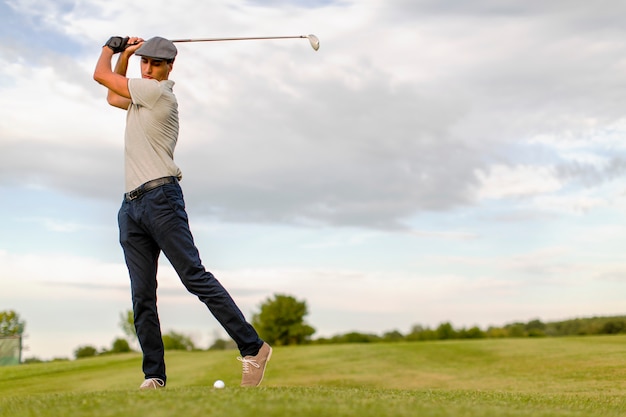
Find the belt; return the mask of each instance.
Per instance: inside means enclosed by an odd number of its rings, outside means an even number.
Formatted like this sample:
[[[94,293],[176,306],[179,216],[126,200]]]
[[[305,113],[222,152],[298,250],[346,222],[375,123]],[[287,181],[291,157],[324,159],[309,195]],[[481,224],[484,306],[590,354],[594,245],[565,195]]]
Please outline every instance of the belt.
[[[172,183],[176,182],[176,177],[163,177],[156,179],[152,180],[145,183],[133,190],[125,194],[125,200],[130,201],[134,200],[140,197],[146,193],[159,187],[163,185]]]

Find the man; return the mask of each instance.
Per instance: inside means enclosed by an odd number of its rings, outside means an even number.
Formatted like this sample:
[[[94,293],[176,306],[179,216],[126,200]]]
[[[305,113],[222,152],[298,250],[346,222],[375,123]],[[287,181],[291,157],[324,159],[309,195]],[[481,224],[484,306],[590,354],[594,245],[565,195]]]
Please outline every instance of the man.
[[[125,196],[118,215],[120,239],[130,277],[135,326],[143,354],[143,371],[146,377],[139,389],[153,389],[165,387],[167,381],[164,358],[164,350],[157,308],[157,271],[158,257],[162,251],[169,260],[187,289],[201,300],[236,343],[241,353],[239,359],[243,365],[242,386],[256,386],[260,384],[272,352],[271,347],[260,339],[256,331],[247,321],[229,294],[213,275],[204,269],[190,231],[182,192],[179,183],[182,177],[181,172],[174,162],[173,155],[179,132],[177,102],[173,90],[174,82],[168,79],[178,50],[170,40],[159,37],[149,39],[112,37],[103,47],[94,72],[94,79],[108,89],[107,100],[110,105],[127,110],[125,138]],[[127,79],[126,75],[129,59],[133,54],[141,57],[141,79]],[[114,72],[112,68],[112,58],[115,53],[120,53]]]

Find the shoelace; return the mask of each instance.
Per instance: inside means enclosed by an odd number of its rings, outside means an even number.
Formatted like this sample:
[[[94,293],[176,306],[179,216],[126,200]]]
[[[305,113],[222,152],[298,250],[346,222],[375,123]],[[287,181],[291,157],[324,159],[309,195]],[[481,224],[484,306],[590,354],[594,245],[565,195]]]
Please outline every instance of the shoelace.
[[[242,364],[243,368],[243,373],[249,373],[250,371],[250,365],[255,366],[253,367],[259,368],[262,366],[256,362],[256,360],[247,358],[237,357],[237,361],[238,360],[243,363]]]
[[[165,383],[162,379],[158,378],[149,378],[151,379],[147,379],[141,384],[141,388],[158,388],[162,387],[166,384]]]

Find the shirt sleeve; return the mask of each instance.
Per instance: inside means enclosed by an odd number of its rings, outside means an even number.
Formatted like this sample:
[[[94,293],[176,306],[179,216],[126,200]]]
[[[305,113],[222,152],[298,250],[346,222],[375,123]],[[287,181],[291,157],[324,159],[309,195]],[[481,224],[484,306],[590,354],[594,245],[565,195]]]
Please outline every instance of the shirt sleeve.
[[[148,108],[152,108],[161,96],[162,92],[159,82],[157,80],[147,79],[129,79],[128,84],[129,90],[131,97],[132,103],[141,106]]]

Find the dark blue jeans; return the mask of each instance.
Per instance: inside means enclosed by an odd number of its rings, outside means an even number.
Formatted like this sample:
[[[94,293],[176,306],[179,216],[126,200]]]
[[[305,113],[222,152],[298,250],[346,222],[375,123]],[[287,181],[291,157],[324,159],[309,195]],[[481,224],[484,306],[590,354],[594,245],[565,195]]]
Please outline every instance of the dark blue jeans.
[[[202,264],[190,230],[182,191],[177,181],[149,191],[137,199],[123,202],[118,215],[120,239],[130,277],[135,328],[143,353],[143,370],[146,378],[156,377],[166,380],[163,344],[157,308],[157,263],[162,250],[176,271],[187,290],[198,297],[206,306],[230,336],[237,344],[242,356],[256,355],[263,342],[253,327],[248,323],[230,295],[220,283]]]

